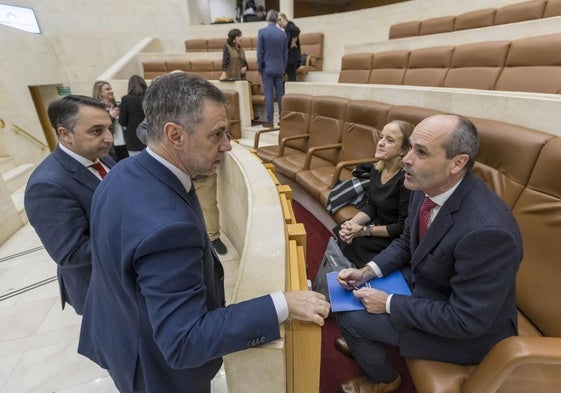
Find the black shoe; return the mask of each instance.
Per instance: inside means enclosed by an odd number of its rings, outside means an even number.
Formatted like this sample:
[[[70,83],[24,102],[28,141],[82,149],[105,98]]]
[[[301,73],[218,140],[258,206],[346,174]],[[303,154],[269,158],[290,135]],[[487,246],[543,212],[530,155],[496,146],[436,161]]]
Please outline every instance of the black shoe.
[[[273,123],[265,122],[267,123],[263,123],[262,126],[262,127],[267,128],[273,128],[274,126],[274,124]]]
[[[226,246],[219,238],[217,239],[212,241],[212,244],[216,251],[219,255],[223,255],[227,254],[227,250],[228,251]]]

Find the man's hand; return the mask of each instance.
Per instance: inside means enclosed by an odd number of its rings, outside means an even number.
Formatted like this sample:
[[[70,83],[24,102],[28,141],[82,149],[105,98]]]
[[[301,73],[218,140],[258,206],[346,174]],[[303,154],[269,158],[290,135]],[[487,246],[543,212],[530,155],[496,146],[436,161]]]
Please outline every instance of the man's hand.
[[[326,300],[325,296],[319,293],[312,291],[290,291],[284,293],[288,305],[290,318],[291,317],[298,320],[314,322],[320,326],[324,326],[324,319],[329,315],[330,305]]]
[[[368,266],[366,266],[361,269],[351,268],[343,269],[338,273],[337,278],[339,284],[348,290],[352,289],[352,286],[359,287],[367,281],[375,276],[374,271]]]
[[[366,308],[367,312],[375,314],[381,314],[386,312],[386,301],[388,297],[388,294],[380,290],[372,288],[365,288],[367,287],[354,291],[354,296],[360,300]]]

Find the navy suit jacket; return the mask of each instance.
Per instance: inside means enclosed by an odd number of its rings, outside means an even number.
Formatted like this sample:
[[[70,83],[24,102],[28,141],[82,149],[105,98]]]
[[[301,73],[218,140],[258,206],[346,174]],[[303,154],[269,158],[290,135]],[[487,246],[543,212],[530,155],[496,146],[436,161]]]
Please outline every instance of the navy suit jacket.
[[[288,46],[286,33],[273,23],[269,23],[266,27],[262,28],[258,31],[257,58],[258,72],[261,74],[269,74],[284,75],[288,58]]]
[[[34,228],[50,256],[58,264],[57,271],[62,308],[67,303],[71,304],[78,314],[82,314],[91,273],[91,254],[89,221],[92,196],[100,182],[98,178],[79,162],[57,147],[34,171],[27,184],[24,200],[25,209],[30,223]],[[115,162],[110,156],[101,160],[110,169]]]
[[[197,392],[207,386],[221,365],[222,355],[272,341],[280,337],[278,318],[271,297],[265,296],[224,307],[223,270],[207,235],[201,210],[194,190],[188,193],[175,175],[145,150],[119,164],[104,180],[95,193],[92,206],[93,272],[83,318],[78,352],[88,357],[109,371],[120,392],[132,392],[134,387],[143,385],[148,392]]]
[[[517,334],[517,320],[515,288],[516,275],[523,255],[521,237],[517,223],[508,207],[482,182],[469,173],[442,207],[420,243],[417,239],[419,210],[424,197],[422,192],[412,192],[409,214],[403,234],[374,259],[385,275],[401,267],[410,282],[413,296],[394,295],[390,303],[391,321],[400,334],[400,351],[405,356],[467,364],[477,364],[497,342],[504,338]]]

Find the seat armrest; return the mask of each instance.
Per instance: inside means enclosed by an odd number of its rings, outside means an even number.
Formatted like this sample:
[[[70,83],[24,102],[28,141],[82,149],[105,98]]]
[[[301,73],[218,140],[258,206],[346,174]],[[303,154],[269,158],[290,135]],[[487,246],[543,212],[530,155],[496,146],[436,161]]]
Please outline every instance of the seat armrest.
[[[367,158],[344,161],[337,163],[329,188],[332,189],[337,183],[340,179],[340,176],[343,168],[351,166],[353,167],[360,164],[370,163],[374,163],[378,161],[375,157],[369,157]]]
[[[281,139],[279,149],[279,156],[283,156],[284,154],[284,150],[286,142],[291,140],[300,139],[308,139],[310,136],[310,134],[298,134],[300,135],[296,135],[287,137]]]
[[[342,146],[341,142],[336,144],[322,145],[309,148],[306,154],[306,158],[304,166],[304,170],[310,169],[309,168],[311,162],[312,156],[316,151],[317,151],[333,149],[340,149]]]
[[[257,131],[254,137],[254,143],[253,148],[254,150],[258,149],[260,136],[263,133],[275,131],[277,131],[281,128],[279,127],[273,127],[275,128],[270,128]]]
[[[469,378],[465,382],[462,389],[462,393],[495,393],[498,389],[513,372],[517,368],[523,365],[555,364],[561,366],[561,338],[553,337],[527,337],[513,336],[505,339],[496,344],[477,367]],[[540,388],[536,386],[537,392]]]

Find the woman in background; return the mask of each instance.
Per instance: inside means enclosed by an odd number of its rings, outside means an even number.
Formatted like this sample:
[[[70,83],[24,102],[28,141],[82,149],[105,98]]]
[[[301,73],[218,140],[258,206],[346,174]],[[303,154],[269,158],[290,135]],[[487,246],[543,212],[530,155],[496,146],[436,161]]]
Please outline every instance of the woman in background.
[[[118,121],[120,112],[119,105],[115,100],[112,88],[109,82],[101,80],[99,80],[94,83],[92,91],[92,97],[104,101],[113,123],[114,149],[113,156],[118,161],[128,157],[128,154],[122,128]]]
[[[121,102],[119,119],[118,120],[123,129],[127,149],[130,156],[138,153],[143,150],[146,146],[137,136],[136,131],[139,125],[143,120],[145,116],[142,107],[142,102],[147,85],[144,79],[138,75],[134,75],[129,78],[127,95],[123,96]]]
[[[222,69],[222,73],[219,80],[240,80],[244,79],[248,68],[248,63],[247,63],[244,50],[241,46],[241,41],[242,33],[239,29],[235,28],[228,31],[228,38],[223,48]]]
[[[343,254],[354,264],[359,268],[364,267],[376,255],[388,246],[392,240],[400,236],[404,228],[404,224],[408,214],[408,206],[410,191],[404,187],[404,175],[402,158],[408,151],[410,147],[409,138],[414,128],[413,124],[403,121],[392,121],[384,127],[377,145],[375,156],[378,160],[370,175],[370,181],[367,193],[367,203],[353,218],[341,224],[338,233]]]

